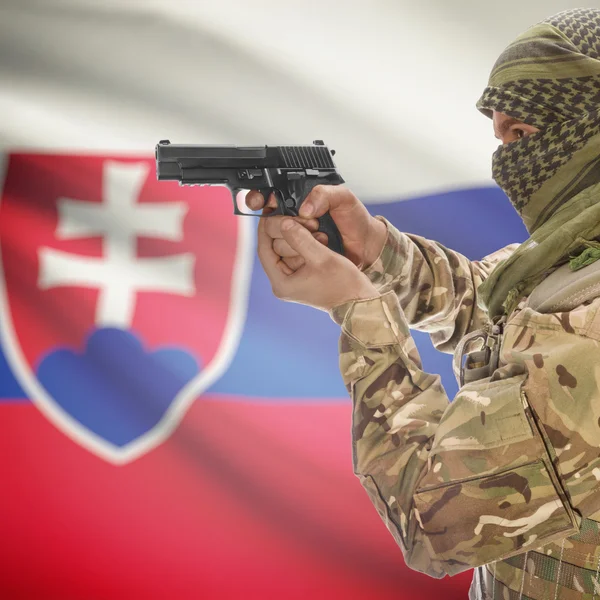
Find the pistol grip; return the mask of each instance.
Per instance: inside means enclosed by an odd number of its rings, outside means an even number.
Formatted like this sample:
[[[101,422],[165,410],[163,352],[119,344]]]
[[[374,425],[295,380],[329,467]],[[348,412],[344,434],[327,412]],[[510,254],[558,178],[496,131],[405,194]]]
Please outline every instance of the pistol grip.
[[[318,218],[319,227],[318,231],[327,234],[328,238],[328,248],[344,256],[344,249],[341,235],[329,211],[322,216]],[[296,191],[295,197],[297,198],[296,215],[298,213],[302,204],[312,189],[318,185],[336,185],[330,181],[325,182],[317,180],[305,180],[297,183],[302,188]]]
[[[328,248],[344,256],[344,249],[341,235],[334,221],[329,212],[328,212],[318,219],[319,225],[319,232],[325,232],[328,236]]]

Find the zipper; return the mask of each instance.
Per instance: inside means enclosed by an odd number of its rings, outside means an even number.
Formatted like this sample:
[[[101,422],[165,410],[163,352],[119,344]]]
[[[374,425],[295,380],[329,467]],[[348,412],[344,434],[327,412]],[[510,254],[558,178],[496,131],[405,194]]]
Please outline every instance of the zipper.
[[[522,388],[520,394],[521,399],[524,409],[525,414],[529,421],[530,427],[539,433],[546,451],[547,457],[550,463],[547,468],[550,478],[569,516],[573,525],[578,528],[579,527],[577,519],[555,470],[555,460],[557,456],[551,443],[543,427],[539,424],[534,416],[534,412],[529,404],[526,393]]]

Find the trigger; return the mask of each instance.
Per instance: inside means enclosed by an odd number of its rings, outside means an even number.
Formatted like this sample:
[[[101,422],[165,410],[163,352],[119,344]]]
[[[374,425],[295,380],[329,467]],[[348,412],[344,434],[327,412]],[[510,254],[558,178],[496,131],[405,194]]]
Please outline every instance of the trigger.
[[[267,190],[263,191],[263,195],[267,194],[266,199],[267,205],[272,193],[275,197],[276,203],[276,208],[270,208],[272,209],[269,215],[273,216],[286,214],[285,208],[285,204],[282,199],[281,195],[276,188],[270,188]]]

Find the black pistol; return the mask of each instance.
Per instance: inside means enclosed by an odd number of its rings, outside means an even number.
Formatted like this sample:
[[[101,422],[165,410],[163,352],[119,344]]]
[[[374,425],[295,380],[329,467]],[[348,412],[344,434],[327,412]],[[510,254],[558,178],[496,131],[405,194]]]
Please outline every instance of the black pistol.
[[[235,215],[249,216],[237,205],[237,194],[244,189],[259,190],[267,201],[271,192],[276,196],[278,209],[266,216],[281,215],[298,216],[299,209],[311,190],[318,185],[337,185],[345,182],[336,169],[333,159],[334,151],[325,146],[323,141],[317,140],[307,146],[261,146],[253,147],[192,145],[171,144],[167,139],[158,143],[155,150],[157,180],[177,180],[182,185],[224,185],[231,190]],[[327,213],[318,219],[320,231],[328,234],[328,247],[338,253],[344,254],[341,236],[330,214]]]

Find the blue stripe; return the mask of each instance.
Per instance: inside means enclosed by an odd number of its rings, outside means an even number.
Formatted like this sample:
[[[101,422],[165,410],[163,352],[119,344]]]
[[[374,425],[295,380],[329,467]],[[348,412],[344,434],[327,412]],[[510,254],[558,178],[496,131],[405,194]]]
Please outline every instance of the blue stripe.
[[[247,320],[238,351],[227,373],[209,391],[244,397],[266,399],[296,398],[345,400],[347,396],[338,369],[337,347],[339,329],[326,314],[300,305],[281,302],[273,297],[269,283],[257,259],[255,260]],[[407,201],[369,206],[371,213],[385,216],[400,229],[433,239],[476,260],[510,243],[523,241],[527,235],[522,223],[503,193],[495,186],[434,195]],[[451,397],[456,393],[456,384],[452,375],[450,357],[435,351],[426,335],[415,333],[415,339],[427,371],[440,374],[446,390]],[[26,398],[25,394],[10,371],[4,356],[0,352],[0,398]]]
[[[303,306],[281,302],[275,299],[260,264],[256,260],[250,299],[248,319],[240,346],[233,362],[225,376],[212,387],[211,391],[264,398],[348,398],[338,370],[337,345],[339,329],[326,314]],[[478,259],[510,243],[526,239],[527,234],[521,221],[501,190],[495,187],[488,187],[447,193],[401,202],[369,206],[370,213],[384,216],[400,229],[435,240],[474,259]],[[426,371],[440,374],[447,393],[453,398],[457,390],[451,367],[451,357],[437,352],[426,335],[415,332],[414,336]]]

